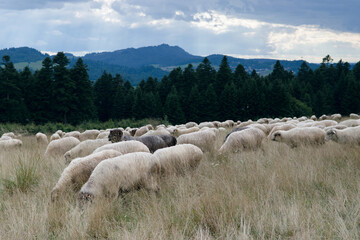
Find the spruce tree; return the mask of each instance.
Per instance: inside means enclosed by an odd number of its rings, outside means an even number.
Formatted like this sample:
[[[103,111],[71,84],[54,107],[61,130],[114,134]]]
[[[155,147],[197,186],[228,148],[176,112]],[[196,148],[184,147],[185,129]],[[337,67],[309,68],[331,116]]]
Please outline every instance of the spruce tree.
[[[69,119],[69,114],[73,113],[77,111],[77,100],[75,94],[76,84],[74,80],[70,78],[69,71],[67,68],[69,61],[63,52],[58,52],[56,56],[53,59],[53,75],[54,79],[53,86],[54,84],[53,91],[53,96],[52,107],[55,121],[67,123],[69,120],[72,121],[72,118]]]
[[[238,115],[237,106],[237,99],[238,99],[235,85],[232,80],[231,82],[227,83],[225,87],[220,96],[220,105],[222,106],[220,109],[220,115],[218,120],[221,121],[229,120],[229,119],[233,120],[237,119]]]
[[[185,112],[187,121],[193,121],[199,123],[201,119],[199,114],[200,112],[200,103],[201,99],[200,93],[196,84],[192,87],[192,88],[189,95],[187,104],[186,105],[186,110]]]
[[[216,80],[214,84],[214,88],[217,95],[218,96],[220,96],[226,85],[232,81],[232,72],[228,63],[227,58],[228,57],[224,56],[220,65],[220,67],[216,75]]]
[[[176,86],[172,86],[171,91],[167,96],[164,108],[164,113],[167,117],[171,124],[180,124],[185,123],[185,117],[183,111],[181,107],[176,88],[174,87]]]
[[[87,120],[91,120],[96,118],[96,112],[94,102],[94,94],[92,84],[89,78],[89,76],[87,71],[87,67],[79,57],[76,63],[70,70],[70,75],[71,79],[75,84],[74,98],[75,102],[75,106],[76,112],[71,112],[71,122],[75,123],[79,123]]]

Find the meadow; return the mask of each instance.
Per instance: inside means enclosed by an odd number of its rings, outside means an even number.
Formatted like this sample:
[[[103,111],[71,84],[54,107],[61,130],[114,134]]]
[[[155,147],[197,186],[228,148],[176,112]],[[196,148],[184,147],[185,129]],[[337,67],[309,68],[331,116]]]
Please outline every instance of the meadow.
[[[360,239],[360,147],[327,142],[323,146],[290,148],[284,144],[265,140],[263,150],[246,152],[220,157],[215,153],[206,153],[198,169],[187,175],[163,179],[160,183],[161,189],[159,193],[150,194],[144,190],[132,192],[112,202],[105,200],[95,202],[90,208],[80,209],[76,203],[77,194],[69,191],[63,197],[62,201],[51,203],[50,194],[65,166],[63,158],[50,160],[42,157],[46,147],[37,147],[35,136],[22,136],[23,145],[19,151],[0,151],[0,239],[235,239]],[[217,138],[217,148],[221,145],[225,136],[223,135]]]

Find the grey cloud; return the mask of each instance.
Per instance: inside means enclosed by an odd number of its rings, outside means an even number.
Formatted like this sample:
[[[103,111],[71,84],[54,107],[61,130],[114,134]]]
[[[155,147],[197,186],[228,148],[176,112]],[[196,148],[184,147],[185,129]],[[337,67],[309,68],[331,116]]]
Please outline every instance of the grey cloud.
[[[15,10],[39,9],[48,8],[61,8],[66,2],[70,3],[83,2],[89,2],[92,0],[3,0],[5,1],[0,1],[0,9]]]

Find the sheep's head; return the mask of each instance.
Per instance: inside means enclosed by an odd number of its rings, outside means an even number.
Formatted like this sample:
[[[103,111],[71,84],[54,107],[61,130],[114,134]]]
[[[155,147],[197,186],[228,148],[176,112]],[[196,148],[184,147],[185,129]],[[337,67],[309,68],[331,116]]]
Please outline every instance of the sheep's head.
[[[59,196],[59,190],[58,189],[54,189],[53,191],[52,189],[51,196],[51,201],[54,202],[57,200],[58,200]]]
[[[327,131],[326,134],[325,141],[333,140],[337,139],[337,134],[335,129],[331,129]]]
[[[94,196],[93,194],[86,192],[80,192],[78,196],[78,199],[80,203],[85,203],[89,202],[89,203],[93,202]]]
[[[66,152],[64,155],[66,165],[67,164],[71,161],[71,156],[70,152]]]
[[[280,141],[281,137],[281,133],[280,132],[276,132],[273,134],[272,141]]]
[[[119,142],[122,140],[123,133],[122,130],[118,129],[114,129],[116,130],[111,130],[108,136],[108,140],[112,142],[112,143]]]
[[[135,136],[135,134],[137,130],[138,129],[132,129],[130,132],[131,137],[132,136]]]

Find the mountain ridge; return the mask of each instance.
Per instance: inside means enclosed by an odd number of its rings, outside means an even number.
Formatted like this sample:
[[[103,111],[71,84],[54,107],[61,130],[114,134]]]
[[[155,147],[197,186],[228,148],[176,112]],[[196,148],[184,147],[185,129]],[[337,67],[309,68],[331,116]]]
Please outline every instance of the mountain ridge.
[[[184,67],[191,63],[195,67],[202,62],[205,57],[193,55],[178,46],[171,46],[167,44],[163,44],[156,46],[151,46],[136,48],[129,48],[113,51],[109,51],[89,53],[81,57],[88,66],[90,79],[94,81],[100,77],[104,71],[114,75],[118,73],[125,79],[130,81],[134,85],[138,84],[142,79],[146,79],[151,76],[160,80],[163,76],[168,74],[174,68],[179,67]],[[32,70],[34,71],[41,68],[41,64],[32,64],[35,62],[41,61],[46,57],[51,56],[48,54],[44,54],[34,48],[26,47],[10,48],[0,50],[0,56],[9,55],[11,60],[15,65],[15,67],[22,68],[25,66],[33,66]],[[240,64],[244,66],[245,70],[249,72],[255,70],[261,75],[265,75],[271,72],[274,64],[278,59],[246,59],[227,56],[229,67],[233,70]],[[286,70],[290,70],[296,73],[303,60],[279,60]],[[219,54],[212,54],[207,57],[216,70],[219,66],[221,61],[225,55]],[[75,62],[79,58],[70,53],[65,53],[70,61],[70,68]],[[316,69],[320,64],[306,62],[311,69]]]

